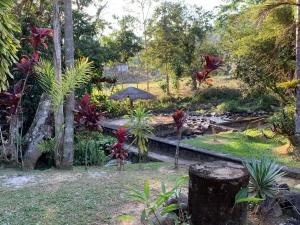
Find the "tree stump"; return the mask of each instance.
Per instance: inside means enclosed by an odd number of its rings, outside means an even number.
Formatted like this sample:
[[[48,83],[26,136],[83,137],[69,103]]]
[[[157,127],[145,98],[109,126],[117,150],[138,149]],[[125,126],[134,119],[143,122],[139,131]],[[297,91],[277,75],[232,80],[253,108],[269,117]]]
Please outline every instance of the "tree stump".
[[[189,169],[190,184],[189,185],[189,195],[188,202],[192,225],[247,225],[247,203],[242,203],[235,205],[235,196],[242,187],[247,187],[249,180],[249,176],[247,171],[242,165],[221,161],[215,161],[202,164],[192,165]]]

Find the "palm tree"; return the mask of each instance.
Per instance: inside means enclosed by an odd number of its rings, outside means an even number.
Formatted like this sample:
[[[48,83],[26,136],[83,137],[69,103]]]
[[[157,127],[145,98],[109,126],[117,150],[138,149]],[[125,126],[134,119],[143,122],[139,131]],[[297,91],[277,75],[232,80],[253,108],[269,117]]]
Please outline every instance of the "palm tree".
[[[65,111],[65,123],[64,144],[63,161],[61,166],[65,168],[71,168],[73,164],[74,146],[73,147],[74,137],[74,105],[75,103],[74,94],[73,92],[68,95],[67,100]],[[64,41],[65,47],[65,64],[67,69],[73,68],[74,64],[74,50],[73,29],[72,6],[72,0],[64,0],[64,9],[65,23],[64,27],[65,37]]]
[[[297,6],[296,13],[296,32],[296,61],[295,72],[295,76],[297,80],[300,80],[300,25],[300,0],[273,0],[271,1],[266,3],[260,13],[259,18],[259,22],[265,19],[268,14],[275,9],[282,6],[287,5]],[[296,93],[296,104],[295,125],[295,131],[294,144],[296,144],[296,148],[300,148],[300,83],[298,83]]]

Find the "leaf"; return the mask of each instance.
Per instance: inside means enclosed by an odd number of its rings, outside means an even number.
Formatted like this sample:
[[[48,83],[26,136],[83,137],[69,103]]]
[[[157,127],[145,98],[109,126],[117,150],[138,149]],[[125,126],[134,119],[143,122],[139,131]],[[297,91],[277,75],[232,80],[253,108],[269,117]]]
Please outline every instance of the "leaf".
[[[147,180],[146,182],[145,180],[144,187],[144,194],[147,200],[149,200],[150,196],[150,187],[149,180]]]
[[[147,214],[145,209],[144,209],[141,214],[141,222],[144,223],[147,219]]]
[[[120,216],[113,218],[113,220],[122,221],[134,221],[135,219],[135,217],[131,215],[123,215],[121,216]]]
[[[161,215],[165,215],[166,214],[174,211],[180,208],[178,204],[172,204],[170,205],[169,205],[161,210]]]

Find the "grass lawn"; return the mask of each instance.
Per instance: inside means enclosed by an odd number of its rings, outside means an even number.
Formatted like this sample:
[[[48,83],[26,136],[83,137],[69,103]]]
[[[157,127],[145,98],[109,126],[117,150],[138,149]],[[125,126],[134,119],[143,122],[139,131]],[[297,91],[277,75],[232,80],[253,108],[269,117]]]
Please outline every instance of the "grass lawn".
[[[126,165],[124,172],[116,172],[114,167],[110,169],[106,168],[89,168],[88,173],[81,167],[75,167],[73,171],[60,171],[53,169],[42,171],[22,171],[10,169],[4,169],[0,170],[0,224],[21,225],[47,225],[80,224],[84,225],[89,224],[97,224],[101,225],[110,224],[117,224],[111,219],[117,216],[124,214],[135,214],[139,213],[141,207],[136,203],[128,200],[127,195],[129,187],[140,188],[142,191],[144,180],[150,180],[152,190],[157,193],[160,188],[160,180],[170,185],[180,176],[187,173],[186,167],[176,171],[173,170],[173,165],[162,163],[148,163],[150,164],[132,165]],[[29,179],[29,182],[16,186],[15,180],[24,180]]]
[[[262,137],[260,131],[248,130],[244,132],[228,132],[222,133],[215,135],[209,135],[193,139],[184,140],[183,143],[191,145],[197,147],[235,155],[244,157],[249,158],[253,158],[253,157],[258,159],[264,156],[271,158],[277,162],[286,165],[300,168],[300,162],[295,160],[286,150],[287,144],[287,140],[283,138],[269,139]],[[285,149],[284,151],[281,149]]]

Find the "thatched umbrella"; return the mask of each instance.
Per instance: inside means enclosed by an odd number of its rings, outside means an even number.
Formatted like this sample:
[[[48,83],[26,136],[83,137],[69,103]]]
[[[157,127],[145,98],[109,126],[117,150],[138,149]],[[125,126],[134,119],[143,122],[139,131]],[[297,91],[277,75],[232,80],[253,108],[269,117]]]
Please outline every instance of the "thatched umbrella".
[[[109,97],[109,99],[116,100],[123,100],[127,98],[129,98],[131,107],[133,107],[133,101],[141,99],[143,100],[147,100],[156,99],[156,97],[150,93],[140,89],[133,87],[128,87],[124,89],[115,93]]]

